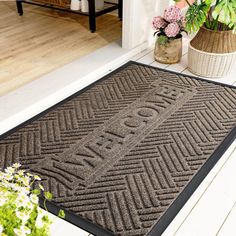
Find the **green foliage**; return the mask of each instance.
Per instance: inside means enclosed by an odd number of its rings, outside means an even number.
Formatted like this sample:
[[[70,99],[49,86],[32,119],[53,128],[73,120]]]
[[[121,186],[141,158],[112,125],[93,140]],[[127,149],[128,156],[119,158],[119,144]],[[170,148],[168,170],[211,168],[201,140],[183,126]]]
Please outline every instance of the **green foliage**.
[[[3,228],[7,229],[7,233],[5,230],[3,232],[10,236],[11,235],[15,235],[14,230],[14,228],[17,228],[19,224],[20,226],[21,220],[16,216],[15,211],[15,205],[14,203],[17,195],[15,194],[11,194],[9,197],[9,199],[4,205],[0,207],[0,226],[1,224]],[[3,191],[3,188],[0,188],[0,192]]]
[[[45,191],[44,196],[47,200],[51,200],[52,198],[52,194],[50,192],[46,192]]]
[[[236,29],[236,0],[219,0],[212,13],[212,16],[214,20],[216,20],[226,26],[228,26],[228,29]]]
[[[36,195],[38,195],[42,192],[38,189],[34,189],[33,191],[32,189],[32,193]]]
[[[192,5],[186,0],[184,0],[188,3],[189,7],[186,14],[186,29],[189,33],[193,33],[198,31],[200,27],[204,25],[206,28],[217,31],[228,30],[233,30],[236,34],[236,0],[199,0],[201,1],[196,0]],[[177,2],[180,0],[174,0]]]
[[[198,31],[201,26],[207,21],[207,15],[210,9],[210,3],[204,1],[199,4],[196,2],[189,7],[187,12],[186,15],[186,30],[190,33],[192,33]]]
[[[59,210],[58,217],[63,218],[64,220],[65,216],[65,212],[63,210]]]
[[[163,45],[168,41],[168,37],[164,35],[160,35],[157,39],[158,43],[162,45]]]
[[[50,236],[50,226],[52,222],[49,218],[45,211],[42,210],[39,206],[39,199],[38,197],[42,192],[45,197],[45,201],[52,199],[52,194],[49,192],[44,192],[44,189],[42,185],[38,184],[39,188],[32,189],[33,183],[36,181],[41,180],[39,176],[34,175],[27,173],[23,170],[19,170],[20,164],[16,163],[12,167],[8,167],[4,172],[0,171],[0,235],[5,236],[18,236],[22,235],[33,236]],[[64,211],[60,211],[59,214],[61,217],[65,217]]]

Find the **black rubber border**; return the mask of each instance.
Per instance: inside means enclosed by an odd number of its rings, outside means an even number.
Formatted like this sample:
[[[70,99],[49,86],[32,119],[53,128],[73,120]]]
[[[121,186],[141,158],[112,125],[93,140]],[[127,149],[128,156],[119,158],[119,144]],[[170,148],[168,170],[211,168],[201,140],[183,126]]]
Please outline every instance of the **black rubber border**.
[[[44,209],[57,216],[59,212],[60,209],[65,211],[65,220],[70,223],[78,227],[83,229],[88,232],[94,235],[101,236],[114,236],[116,235],[112,232],[98,225],[97,225],[90,221],[81,217],[81,216],[75,214],[61,207],[56,205],[54,202],[46,201],[46,205],[47,209],[45,209],[44,202],[44,198],[40,197],[42,198],[39,198],[39,203],[40,207]]]
[[[235,126],[201,168],[178,196],[172,204],[166,211],[148,234],[150,236],[158,236],[162,234],[197,188],[210,171],[218,161],[231,144],[232,144],[236,137],[236,126]],[[230,88],[235,88],[235,86],[225,84],[189,75],[151,66],[140,63],[139,62],[129,61],[117,69],[106,75],[88,86],[65,99],[42,112],[12,129],[1,135],[0,136],[0,140],[15,132],[20,128],[36,120],[57,107],[65,103],[71,99],[81,94],[91,88],[98,83],[121,71],[130,65],[134,64],[154,69],[156,69],[170,73],[185,76],[194,79]],[[105,229],[100,226],[93,223],[71,212],[64,209],[52,202],[48,202],[46,203],[48,211],[55,215],[59,214],[58,213],[59,209],[63,209],[66,214],[65,220],[87,231],[92,234],[99,236],[114,236],[114,233]],[[41,197],[40,202],[40,206],[44,208],[43,204],[43,200]]]
[[[148,236],[160,236],[165,230],[185,204],[195,191],[197,188],[208,174],[231,144],[232,144],[236,137],[236,127],[234,127],[231,131],[210,157],[209,157],[205,163],[195,175],[182,191],[161,217],[160,219],[152,229],[149,233]]]

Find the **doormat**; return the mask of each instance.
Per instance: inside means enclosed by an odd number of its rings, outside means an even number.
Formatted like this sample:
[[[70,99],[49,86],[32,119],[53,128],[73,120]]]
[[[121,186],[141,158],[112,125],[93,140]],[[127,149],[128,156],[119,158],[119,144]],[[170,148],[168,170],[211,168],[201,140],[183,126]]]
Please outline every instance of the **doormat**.
[[[236,136],[236,88],[230,86],[212,82],[147,66],[134,62],[130,62],[88,87],[4,135],[0,137],[0,168],[4,168],[16,162],[20,162],[23,168],[41,176],[43,186],[54,195],[53,201],[48,207],[51,212],[56,213],[59,208],[65,209],[66,215],[66,220],[98,236],[113,235],[131,236],[152,235],[160,235],[165,229],[232,142]]]

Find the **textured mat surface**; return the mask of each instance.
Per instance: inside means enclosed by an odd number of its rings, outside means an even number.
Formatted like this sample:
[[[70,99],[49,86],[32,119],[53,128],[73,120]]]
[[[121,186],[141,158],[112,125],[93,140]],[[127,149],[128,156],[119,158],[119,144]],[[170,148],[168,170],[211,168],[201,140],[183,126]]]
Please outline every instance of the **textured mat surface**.
[[[133,63],[130,63],[89,88],[50,110],[40,117],[29,122],[0,140],[0,168],[5,167],[19,161],[24,167],[42,176],[45,188],[53,193],[55,203],[72,212],[117,235],[148,235],[180,193],[220,145],[236,124],[236,89],[230,87],[203,81]]]

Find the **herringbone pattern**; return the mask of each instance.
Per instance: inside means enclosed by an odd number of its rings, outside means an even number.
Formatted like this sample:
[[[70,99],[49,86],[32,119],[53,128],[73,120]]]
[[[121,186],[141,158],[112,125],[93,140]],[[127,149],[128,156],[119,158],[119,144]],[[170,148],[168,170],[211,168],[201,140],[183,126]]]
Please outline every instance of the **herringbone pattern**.
[[[43,184],[45,188],[53,193],[55,202],[61,206],[113,232],[117,235],[147,235],[163,214],[173,202],[181,191],[203,165],[221,143],[236,124],[236,89],[203,81],[192,79],[184,76],[139,65],[132,64],[108,77],[110,78],[99,82],[91,88],[50,111],[45,115],[4,138],[0,142],[0,166],[3,168],[15,162],[23,163],[23,168],[29,169],[43,177]]]

